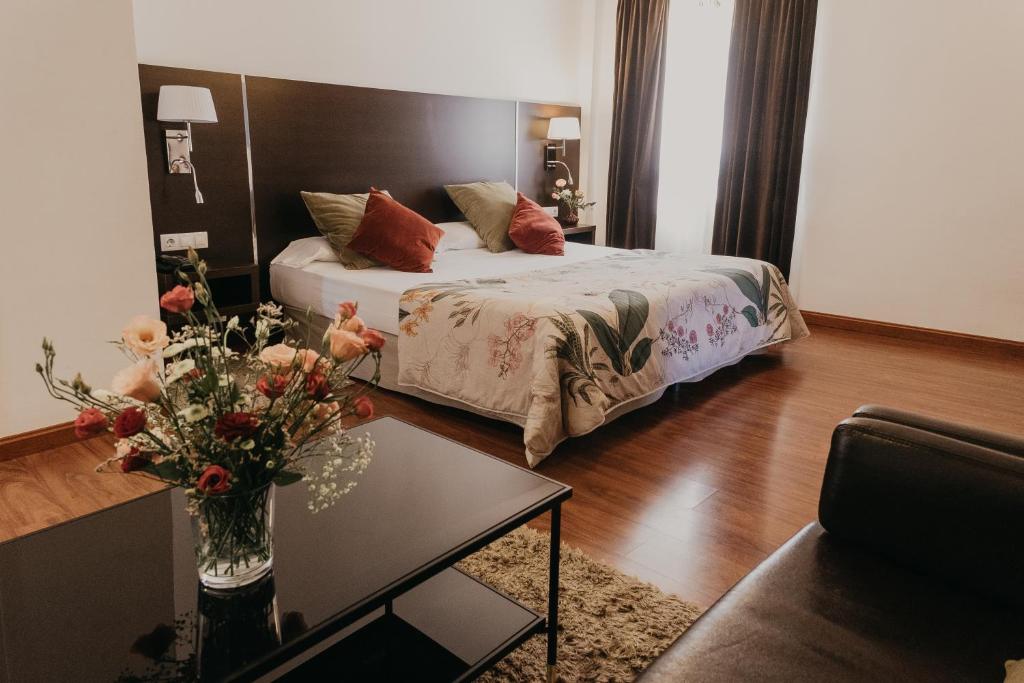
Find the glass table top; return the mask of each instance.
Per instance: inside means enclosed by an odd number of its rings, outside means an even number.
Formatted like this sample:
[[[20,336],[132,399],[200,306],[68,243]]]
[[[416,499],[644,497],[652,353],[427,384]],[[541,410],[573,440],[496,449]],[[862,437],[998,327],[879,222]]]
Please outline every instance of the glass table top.
[[[569,497],[569,487],[392,418],[382,418],[356,428],[370,433],[377,444],[372,462],[354,490],[326,511],[313,514],[307,510],[308,493],[303,483],[277,489],[273,573],[231,599],[199,591],[184,493],[177,489],[164,491],[0,545],[0,681],[109,681],[166,675],[212,656],[205,672],[217,671],[217,649],[230,649],[232,638],[251,650],[238,661],[259,659],[281,647],[265,633],[272,600],[279,620],[282,642],[314,640],[317,630],[340,621],[371,597],[391,589],[483,535],[555,499]],[[220,675],[202,675],[212,680],[237,669],[236,663],[221,664]],[[224,618],[235,626],[223,629]]]

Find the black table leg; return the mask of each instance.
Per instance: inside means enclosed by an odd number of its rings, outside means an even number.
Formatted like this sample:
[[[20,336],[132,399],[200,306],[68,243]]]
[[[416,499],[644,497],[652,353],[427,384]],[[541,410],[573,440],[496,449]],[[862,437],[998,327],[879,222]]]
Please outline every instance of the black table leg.
[[[558,616],[558,599],[560,548],[560,516],[561,506],[557,503],[551,511],[549,582],[549,599],[547,621],[547,665],[548,683],[554,683],[557,679],[557,638]]]

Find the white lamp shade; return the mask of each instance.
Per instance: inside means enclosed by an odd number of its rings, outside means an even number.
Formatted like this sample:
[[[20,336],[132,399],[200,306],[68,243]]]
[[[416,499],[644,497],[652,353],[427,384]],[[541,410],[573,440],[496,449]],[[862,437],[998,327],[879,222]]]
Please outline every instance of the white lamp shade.
[[[547,139],[577,140],[581,138],[580,125],[579,119],[575,117],[554,117],[549,120]]]
[[[218,121],[211,92],[208,88],[189,86],[164,85],[160,87],[159,93],[157,119],[161,121],[171,122],[214,123]]]

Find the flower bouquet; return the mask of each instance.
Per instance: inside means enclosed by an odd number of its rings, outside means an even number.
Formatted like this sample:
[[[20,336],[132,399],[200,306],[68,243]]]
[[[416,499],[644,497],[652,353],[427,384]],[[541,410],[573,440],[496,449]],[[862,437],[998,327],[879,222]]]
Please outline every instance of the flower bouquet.
[[[266,574],[271,567],[274,488],[306,480],[310,491],[309,510],[320,512],[355,486],[354,477],[366,469],[374,447],[369,437],[353,437],[341,426],[347,416],[371,417],[374,406],[367,395],[378,383],[383,335],[363,325],[354,302],[341,303],[336,318],[314,350],[308,341],[270,344],[272,336],[285,336],[294,323],[284,318],[280,307],[269,303],[258,306],[251,336],[235,316],[225,321],[218,312],[205,277],[206,265],[191,249],[188,256],[195,274],[176,273],[182,283],[160,297],[160,307],[183,316],[187,324],[169,337],[165,323],[139,315],[127,324],[116,344],[133,363],[115,375],[109,391],[91,388],[78,374],[71,382],[53,377],[54,347],[48,339],[43,341],[44,363],[35,366],[51,396],[74,404],[80,411],[74,423],[76,435],[83,438],[109,431],[116,437],[116,453],[97,469],[143,475],[185,489],[192,521],[199,578],[204,585],[223,588],[248,584]],[[372,380],[365,385],[349,381],[350,374],[368,359],[376,365]],[[319,456],[318,467],[306,472],[305,461]]]
[[[565,179],[560,178],[555,181],[555,189],[550,196],[559,202],[559,220],[568,225],[576,225],[579,220],[579,212],[597,203],[593,201],[585,201],[585,195],[582,190],[569,188]]]

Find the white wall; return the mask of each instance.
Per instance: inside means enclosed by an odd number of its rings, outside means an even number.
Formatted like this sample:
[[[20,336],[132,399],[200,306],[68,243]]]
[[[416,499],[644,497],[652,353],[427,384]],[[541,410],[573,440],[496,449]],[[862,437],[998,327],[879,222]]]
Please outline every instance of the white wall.
[[[821,0],[819,8],[793,276],[799,304],[803,309],[1024,341],[1024,40],[1024,3],[1013,0],[966,2],[959,0]]]
[[[9,435],[74,418],[73,409],[48,397],[32,366],[41,359],[40,341],[45,334],[55,340],[59,370],[71,378],[78,369],[94,386],[105,386],[125,359],[105,341],[118,338],[125,321],[134,314],[157,312],[153,246],[130,0],[85,3],[74,0],[5,0],[0,15],[0,128],[3,132],[3,162],[0,166],[0,221],[4,243],[0,288],[0,435]]]

